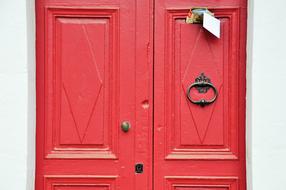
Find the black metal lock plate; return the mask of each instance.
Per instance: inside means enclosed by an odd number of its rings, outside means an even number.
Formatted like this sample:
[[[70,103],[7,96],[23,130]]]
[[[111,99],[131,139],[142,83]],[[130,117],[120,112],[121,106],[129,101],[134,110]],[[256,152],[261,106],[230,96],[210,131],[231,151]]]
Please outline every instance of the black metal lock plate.
[[[135,172],[138,173],[143,173],[143,164],[141,163],[139,163],[135,165]]]

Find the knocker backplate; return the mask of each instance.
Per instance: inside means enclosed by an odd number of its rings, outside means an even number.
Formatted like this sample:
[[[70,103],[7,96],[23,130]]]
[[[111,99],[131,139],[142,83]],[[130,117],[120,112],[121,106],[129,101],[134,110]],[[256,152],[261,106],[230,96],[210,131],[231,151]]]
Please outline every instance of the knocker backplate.
[[[211,80],[207,77],[203,74],[205,73],[201,73],[195,80],[195,82],[204,82],[211,83]],[[198,91],[200,93],[207,93],[210,88],[209,86],[203,86],[205,87],[198,86],[196,87],[195,87]]]

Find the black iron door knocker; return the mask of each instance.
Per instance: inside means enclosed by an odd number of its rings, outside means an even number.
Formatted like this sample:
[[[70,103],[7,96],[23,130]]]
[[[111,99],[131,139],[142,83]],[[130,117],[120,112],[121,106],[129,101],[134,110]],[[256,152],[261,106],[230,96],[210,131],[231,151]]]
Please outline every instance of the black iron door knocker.
[[[215,87],[211,82],[209,78],[204,75],[204,73],[201,73],[200,76],[195,79],[195,82],[190,85],[187,90],[187,97],[190,102],[194,104],[199,105],[203,107],[207,105],[212,104],[216,99],[218,95],[217,89]],[[199,93],[205,93],[210,89],[212,89],[214,93],[214,96],[210,99],[203,99],[195,100],[192,98],[190,93],[192,88],[196,88],[197,89]]]

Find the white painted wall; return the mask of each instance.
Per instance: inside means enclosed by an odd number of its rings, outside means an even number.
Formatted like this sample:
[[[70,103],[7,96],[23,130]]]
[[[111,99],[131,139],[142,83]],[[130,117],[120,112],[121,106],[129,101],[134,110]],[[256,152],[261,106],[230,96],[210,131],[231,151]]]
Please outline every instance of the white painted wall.
[[[34,163],[34,122],[35,118],[34,73],[34,29],[33,25],[34,19],[34,11],[32,1],[20,0],[1,0],[0,3],[0,130],[0,190],[32,190]]]
[[[247,155],[248,165],[248,190],[286,190],[284,183],[286,167],[286,110],[286,100],[286,85],[282,84],[286,82],[286,21],[284,17],[286,4],[286,0],[249,0],[248,38],[248,57],[247,128],[247,137],[248,151]],[[2,0],[0,5],[0,102],[0,190],[32,190],[34,176],[35,100],[35,86],[34,36],[34,0],[20,0],[6,1]]]
[[[249,8],[249,16],[248,57],[248,118],[248,151],[249,186],[254,188],[249,188],[249,190],[285,190],[286,168],[286,100],[286,71],[286,21],[285,14],[286,0],[273,0],[269,1],[263,0],[251,0]]]

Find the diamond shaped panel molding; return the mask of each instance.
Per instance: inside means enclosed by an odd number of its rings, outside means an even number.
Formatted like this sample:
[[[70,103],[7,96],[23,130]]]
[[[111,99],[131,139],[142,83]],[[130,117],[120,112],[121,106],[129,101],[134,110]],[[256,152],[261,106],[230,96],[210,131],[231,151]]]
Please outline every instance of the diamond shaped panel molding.
[[[82,19],[65,24],[65,18],[60,21],[63,23],[61,29],[63,34],[69,34],[62,36],[62,42],[60,43],[68,47],[62,47],[62,70],[63,92],[62,96],[68,105],[70,117],[68,119],[72,119],[74,128],[78,138],[78,143],[85,143],[84,139],[88,130],[92,118],[94,114],[97,103],[102,87],[102,76],[103,71],[99,68],[98,61],[104,59],[104,49],[95,48],[98,46],[96,39],[104,36],[104,23],[96,23],[97,25],[96,32],[98,37],[89,37],[95,33],[92,33],[95,27],[88,26],[94,22]],[[66,120],[62,120],[62,125],[65,125]]]
[[[198,30],[197,34],[190,52],[188,53],[189,57],[187,60],[187,64],[183,70],[182,79],[182,86],[183,94],[186,94],[186,91],[189,87],[201,73],[205,73],[206,76],[211,79],[212,82],[220,92],[222,84],[222,75],[219,69],[219,64],[217,64],[218,60],[217,56],[219,55],[219,48],[216,46],[214,49],[213,44],[214,40],[202,29],[197,27],[196,30]],[[190,112],[190,117],[193,118],[195,127],[201,144],[205,142],[204,141],[209,126],[210,120],[212,117],[213,110],[215,109],[216,104],[206,106],[203,108],[199,106],[187,102]],[[200,99],[204,94],[195,91],[191,93],[193,93],[196,98]]]
[[[113,159],[117,158],[118,133],[116,126],[118,116],[117,95],[119,89],[117,76],[118,60],[119,51],[118,50],[118,9],[87,9],[83,8],[75,9],[60,7],[52,7],[47,9],[45,32],[47,46],[46,50],[45,81],[45,109],[46,113],[45,124],[45,134],[46,158],[53,159],[61,158],[68,159],[80,158],[89,159]]]

